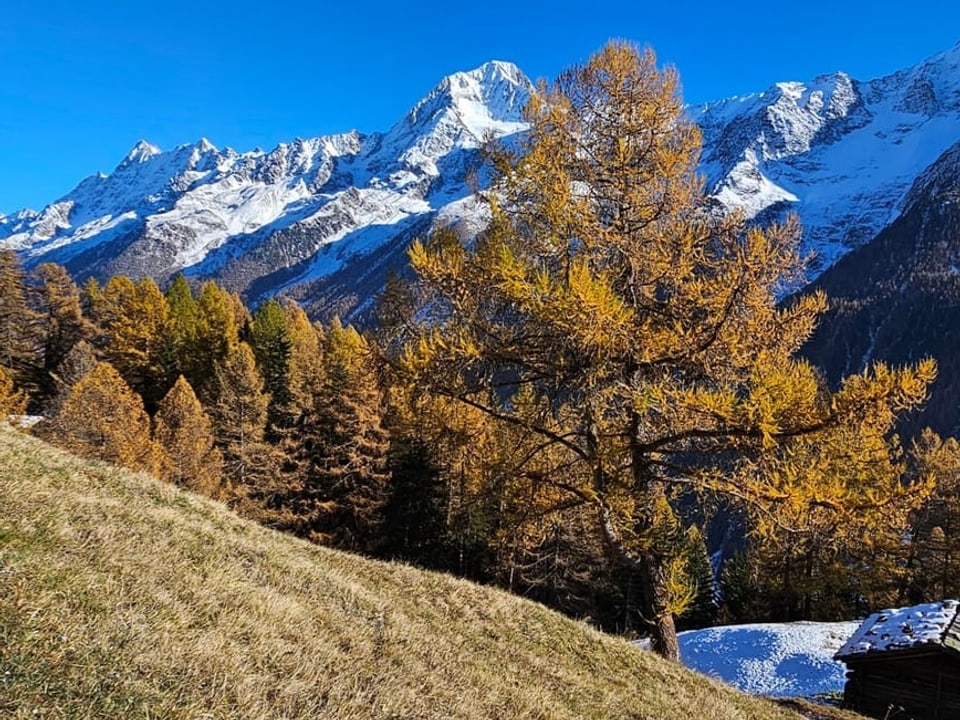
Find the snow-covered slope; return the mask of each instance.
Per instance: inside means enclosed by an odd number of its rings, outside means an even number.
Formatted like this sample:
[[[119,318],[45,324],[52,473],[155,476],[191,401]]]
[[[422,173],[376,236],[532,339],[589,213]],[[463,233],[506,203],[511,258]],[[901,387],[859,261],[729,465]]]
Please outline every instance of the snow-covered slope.
[[[471,190],[467,177],[479,148],[488,136],[501,137],[524,129],[520,114],[532,87],[528,79],[510,63],[490,62],[475,70],[448,76],[388,132],[364,136],[356,132],[284,143],[269,152],[220,150],[205,140],[164,152],[143,140],[137,144],[112,173],[90,176],[69,194],[38,212],[26,211],[0,219],[0,246],[17,249],[28,264],[42,260],[63,263],[77,276],[121,273],[163,279],[178,271],[217,278],[241,291],[268,277],[274,280],[263,290],[271,292],[330,273],[369,252],[413,222],[441,211],[452,221]]]
[[[474,71],[450,75],[388,131],[365,136],[356,132],[284,143],[269,152],[221,150],[204,140],[164,152],[144,141],[137,144],[112,173],[88,177],[74,191],[38,212],[26,210],[0,219],[0,247],[16,248],[28,264],[49,260],[65,264],[75,276],[148,275],[162,281],[180,269],[196,277],[211,277],[253,299],[284,290],[323,314],[328,306],[347,316],[366,306],[388,271],[403,266],[405,245],[437,221],[456,223],[466,235],[483,226],[477,203],[470,201],[479,148],[488,135],[502,138],[524,130],[520,112],[533,87],[516,66],[492,61]],[[815,275],[876,235],[904,210],[911,183],[960,137],[960,43],[955,48],[888,77],[861,82],[839,72],[807,82],[781,82],[760,94],[687,108],[705,134],[702,168],[710,189],[721,204],[764,219],[791,208],[801,214],[807,247],[819,256]]]
[[[755,624],[717,627],[679,633],[682,661],[687,667],[731,685],[744,692],[775,697],[812,697],[839,693],[843,690],[846,669],[844,664],[833,659],[834,655],[855,632],[860,623],[854,621],[833,623],[807,622]]]
[[[902,211],[906,193],[916,177],[960,137],[960,44],[916,66],[883,78],[862,82],[839,72],[806,83],[781,81],[763,93],[690,108],[691,114],[704,130],[703,167],[710,189],[724,206],[744,208],[750,217],[787,207],[800,213],[808,248],[818,253],[820,270],[830,265],[849,250],[870,240]]]

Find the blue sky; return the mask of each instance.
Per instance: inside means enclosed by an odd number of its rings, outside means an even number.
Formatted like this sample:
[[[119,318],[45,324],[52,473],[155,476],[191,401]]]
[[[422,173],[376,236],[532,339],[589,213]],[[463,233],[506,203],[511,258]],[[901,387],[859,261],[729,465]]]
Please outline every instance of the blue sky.
[[[110,172],[140,137],[165,149],[206,137],[217,146],[273,148],[278,142],[348,130],[386,130],[445,75],[496,59],[514,61],[531,77],[552,77],[567,66],[584,60],[611,37],[653,46],[661,60],[679,68],[686,101],[698,102],[762,90],[778,80],[805,80],[840,68],[858,79],[870,79],[916,63],[960,42],[960,4],[945,0],[904,2],[841,0],[790,3],[597,0],[546,3],[391,0],[289,2],[285,0],[167,0],[149,3],[135,0],[1,0],[0,5],[0,212],[40,207],[70,191],[83,177],[98,171]]]

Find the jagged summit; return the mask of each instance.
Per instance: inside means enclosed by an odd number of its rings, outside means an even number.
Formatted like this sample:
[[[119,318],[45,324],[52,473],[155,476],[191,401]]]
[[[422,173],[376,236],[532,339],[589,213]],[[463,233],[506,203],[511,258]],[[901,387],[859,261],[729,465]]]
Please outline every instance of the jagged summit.
[[[253,299],[278,292],[289,292],[308,303],[321,300],[345,317],[377,291],[385,270],[403,265],[405,245],[436,222],[459,223],[468,234],[483,225],[479,208],[470,198],[481,147],[488,136],[503,137],[525,131],[522,110],[535,88],[515,64],[493,60],[474,69],[446,76],[386,132],[293,139],[267,151],[219,149],[206,139],[164,150],[140,140],[111,174],[90,176],[67,195],[38,212],[25,211],[0,219],[0,245],[18,249],[28,264],[48,260],[64,263],[78,278],[122,273],[163,279],[180,270],[197,277],[212,277]],[[701,171],[718,203],[764,221],[789,209],[800,213],[806,246],[820,258],[816,274],[873,237],[902,212],[912,182],[960,137],[960,45],[884,78],[862,81],[838,71],[807,81],[781,81],[758,93],[686,108],[703,130],[704,144]]]
[[[445,153],[454,141],[477,148],[489,135],[500,136],[524,130],[522,111],[533,89],[532,83],[515,65],[501,61],[491,61],[471,71],[455,73],[445,78],[397,124],[386,134],[385,145],[408,145],[408,153],[401,153],[401,159],[406,163],[426,166],[430,171],[438,156]]]
[[[145,140],[140,139],[133,147],[124,159],[121,165],[143,162],[154,156],[161,154],[161,149]]]

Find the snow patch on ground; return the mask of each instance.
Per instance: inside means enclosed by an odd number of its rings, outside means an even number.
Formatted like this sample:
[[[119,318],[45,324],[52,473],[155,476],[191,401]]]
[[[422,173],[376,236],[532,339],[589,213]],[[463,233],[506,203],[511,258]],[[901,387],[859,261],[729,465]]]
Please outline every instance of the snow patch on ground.
[[[833,659],[834,655],[861,624],[857,621],[827,623],[805,622],[727,626],[688,631],[679,634],[682,661],[689,668],[724,682],[746,693],[778,697],[810,697],[842,692],[845,680],[845,664]]]

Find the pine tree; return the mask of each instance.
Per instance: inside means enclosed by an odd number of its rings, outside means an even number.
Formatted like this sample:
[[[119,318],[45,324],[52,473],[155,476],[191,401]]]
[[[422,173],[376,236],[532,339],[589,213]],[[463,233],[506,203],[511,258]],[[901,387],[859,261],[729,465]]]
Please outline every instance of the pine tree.
[[[109,363],[99,362],[73,386],[69,396],[63,403],[59,413],[51,422],[38,424],[38,433],[50,442],[81,456],[99,459],[135,470],[158,474],[160,453],[151,437],[150,422],[139,396],[131,390],[120,375]]]
[[[312,403],[312,399],[317,387],[323,383],[323,347],[325,340],[321,327],[311,323],[303,309],[293,301],[287,301],[282,304],[285,321],[286,334],[290,348],[288,366],[288,375],[287,390],[289,406],[288,412],[291,417],[299,417]]]
[[[364,338],[352,327],[343,328],[336,321],[326,335],[325,360],[325,381],[315,399],[314,415],[305,423],[313,442],[306,448],[311,492],[318,500],[319,515],[311,535],[318,541],[357,551],[374,552],[380,540],[389,490],[389,475],[386,464],[389,447],[389,436],[382,423],[384,410],[383,399],[371,352]]]
[[[955,438],[942,439],[929,429],[922,432],[912,445],[908,459],[910,476],[916,479],[929,478],[934,484],[930,497],[911,515],[909,532],[903,533],[910,538],[905,566],[904,590],[898,600],[902,603],[916,603],[957,596],[960,592],[960,445]]]
[[[452,569],[453,546],[446,527],[447,494],[440,470],[427,446],[415,441],[392,449],[389,465],[391,478],[389,500],[384,510],[384,520],[382,553],[387,558],[400,560],[423,567],[444,570]]]
[[[87,340],[80,340],[69,350],[64,358],[54,369],[52,375],[56,384],[56,392],[48,398],[44,408],[44,415],[51,417],[58,415],[63,404],[70,394],[72,388],[83,376],[92,371],[99,361],[94,347]]]
[[[51,263],[44,263],[37,268],[36,275],[40,284],[33,289],[33,304],[38,317],[43,339],[43,394],[47,400],[60,391],[63,381],[57,374],[57,370],[77,344],[93,335],[93,326],[83,315],[80,292],[73,280],[62,266]]]
[[[164,452],[160,478],[210,497],[218,497],[221,482],[223,462],[219,450],[215,448],[211,422],[186,379],[181,375],[161,402],[154,419],[154,437]]]
[[[198,346],[199,307],[185,278],[181,273],[176,275],[165,295],[168,311],[167,331],[169,344],[174,355],[176,370],[183,374],[191,384],[198,381],[201,370],[197,366],[201,350]]]
[[[566,453],[566,471],[549,479],[571,499],[592,508],[607,545],[635,570],[645,598],[641,614],[650,621],[654,649],[672,660],[680,657],[673,617],[690,598],[673,590],[679,553],[676,489],[694,487],[764,511],[756,516],[758,525],[787,505],[829,507],[847,524],[882,510],[887,501],[905,491],[897,479],[883,472],[859,478],[862,502],[848,504],[858,482],[808,489],[790,473],[789,440],[880,424],[922,402],[936,369],[931,360],[897,371],[880,365],[846,381],[832,394],[814,368],[796,357],[826,304],[817,292],[778,306],[778,296],[803,274],[796,220],[764,228],[746,226],[742,216],[713,214],[697,173],[700,133],[684,114],[674,71],[658,71],[653,53],[614,42],[533,95],[525,113],[531,129],[517,151],[498,149],[493,156],[498,179],[487,195],[492,223],[475,244],[465,248],[453,233],[440,231],[427,244],[415,243],[409,253],[423,300],[418,325],[396,362],[418,388],[468,404],[496,420],[538,434],[545,451]],[[510,405],[508,388],[528,386],[539,400],[523,409]],[[888,443],[861,449],[887,456],[897,451]],[[759,460],[777,454],[776,468]],[[821,443],[836,450],[843,443]]]
[[[35,304],[44,328],[43,334],[45,339],[44,358],[45,367],[49,370],[56,368],[76,344],[90,335],[89,322],[84,318],[81,306],[80,291],[64,267],[53,263],[44,263],[37,268],[36,273],[40,283]]]
[[[263,383],[257,371],[252,349],[245,342],[239,342],[233,351],[215,371],[217,393],[211,411],[217,446],[222,453],[224,480],[238,497],[247,497],[269,492],[270,472],[273,459],[272,452],[264,442],[264,437],[269,397],[263,390]]]
[[[776,605],[778,600],[771,589],[764,582],[760,564],[756,562],[752,552],[746,551],[737,554],[725,562],[720,577],[720,593],[722,601],[719,617],[726,624],[758,622],[772,619],[771,606]]]
[[[694,599],[679,620],[679,625],[684,628],[701,628],[713,625],[716,619],[718,609],[717,596],[717,589],[712,566],[703,534],[698,525],[691,525],[686,532],[684,553],[685,565],[685,572],[695,589]]]
[[[266,391],[270,396],[267,425],[269,438],[276,440],[293,424],[291,409],[290,372],[291,344],[287,327],[285,312],[276,300],[271,299],[260,307],[254,315],[250,327],[250,341]]]

